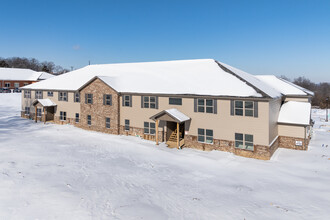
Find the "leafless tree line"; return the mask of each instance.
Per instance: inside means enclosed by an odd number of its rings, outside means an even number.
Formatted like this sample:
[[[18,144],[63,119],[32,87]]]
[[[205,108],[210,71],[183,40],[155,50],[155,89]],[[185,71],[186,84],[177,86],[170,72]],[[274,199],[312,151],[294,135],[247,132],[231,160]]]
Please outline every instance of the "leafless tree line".
[[[36,71],[41,71],[46,72],[57,75],[69,72],[69,70],[61,67],[62,66],[56,65],[52,62],[47,61],[41,62],[34,58],[23,58],[17,57],[5,58],[1,58],[0,56],[0,67],[13,68],[23,68],[30,69]]]
[[[281,78],[292,82],[295,84],[314,92],[314,96],[312,100],[312,105],[314,106],[318,106],[321,108],[326,108],[326,99],[329,98],[330,94],[330,83],[324,82],[318,83],[318,84],[313,82],[310,80],[304,77],[298,77],[291,81],[291,80],[284,76],[281,76]]]

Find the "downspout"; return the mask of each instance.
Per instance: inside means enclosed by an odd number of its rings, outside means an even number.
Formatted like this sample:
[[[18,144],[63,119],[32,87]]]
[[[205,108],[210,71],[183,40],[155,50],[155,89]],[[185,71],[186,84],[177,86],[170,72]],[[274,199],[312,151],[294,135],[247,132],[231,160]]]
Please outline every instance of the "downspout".
[[[306,130],[307,126],[304,126],[304,146],[307,151],[306,142]]]
[[[118,92],[117,99],[118,108],[117,113],[117,132],[119,136],[120,134],[120,95]]]

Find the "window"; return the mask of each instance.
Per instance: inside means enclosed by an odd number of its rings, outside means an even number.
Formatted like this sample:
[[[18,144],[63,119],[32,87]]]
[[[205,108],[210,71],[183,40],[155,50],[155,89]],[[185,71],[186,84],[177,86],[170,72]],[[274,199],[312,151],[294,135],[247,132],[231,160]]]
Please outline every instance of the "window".
[[[60,111],[60,120],[62,121],[66,121],[66,115],[67,117],[66,112]]]
[[[14,83],[14,87],[17,88],[19,88],[19,83]]]
[[[198,142],[206,143],[211,144],[213,143],[213,130],[208,129],[204,129],[198,128]]]
[[[103,99],[103,104],[106,105],[112,105],[112,95],[108,94],[104,94]]]
[[[172,105],[182,105],[182,98],[169,98],[169,104]]]
[[[35,99],[42,99],[43,98],[42,93],[42,91],[35,91]]]
[[[129,131],[130,129],[130,121],[127,119],[125,119],[125,131]]]
[[[156,129],[155,123],[151,122],[144,122],[144,134],[146,134],[155,135],[156,131],[155,127]]]
[[[143,102],[142,105],[143,108],[151,108],[155,109],[159,107],[156,104],[157,97],[155,96],[143,96],[142,99]]]
[[[128,95],[124,95],[123,98],[123,106],[132,107],[132,96]]]
[[[37,117],[41,117],[42,115],[42,109],[41,108],[37,108]]]
[[[253,117],[254,114],[252,113],[254,113],[253,110],[254,109],[253,102],[251,101],[245,101],[245,116],[249,116]]]
[[[48,97],[53,97],[53,92],[52,91],[48,91],[47,94]]]
[[[87,123],[90,127],[91,126],[91,122],[92,118],[91,120],[91,115],[87,115]]]
[[[85,104],[93,104],[93,94],[85,94]]]
[[[74,93],[74,102],[80,102],[80,94],[81,93],[78,92]]]
[[[105,126],[106,128],[110,128],[110,119],[111,118],[107,117],[105,119]]]
[[[29,84],[27,83],[22,84],[25,86]]]
[[[30,115],[30,107],[25,107],[25,115]]]
[[[5,85],[6,88],[8,88],[12,85],[10,83],[6,82]]]
[[[78,123],[79,123],[79,113],[76,113],[75,116],[75,122]]]
[[[31,91],[29,90],[25,90],[24,93],[24,98],[31,98]]]
[[[197,102],[197,108],[198,112],[214,113],[214,100],[212,99],[198,99]]]
[[[254,115],[254,102],[252,101],[235,101],[235,115],[244,116],[242,115],[249,116],[253,117]]]
[[[235,133],[235,147],[240,149],[244,149],[253,151],[254,150],[253,141],[253,135],[247,134],[243,135],[245,134],[239,133]]]
[[[59,97],[58,98],[59,101],[68,101],[67,94],[67,92],[58,92]]]

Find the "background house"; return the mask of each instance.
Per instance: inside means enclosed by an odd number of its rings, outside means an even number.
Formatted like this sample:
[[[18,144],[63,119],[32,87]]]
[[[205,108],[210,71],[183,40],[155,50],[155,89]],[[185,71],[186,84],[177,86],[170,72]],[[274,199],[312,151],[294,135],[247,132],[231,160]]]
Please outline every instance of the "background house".
[[[36,82],[54,77],[54,75],[44,72],[37,72],[29,69],[11,68],[0,68],[0,88],[7,88],[11,89],[18,88],[31,84]]]

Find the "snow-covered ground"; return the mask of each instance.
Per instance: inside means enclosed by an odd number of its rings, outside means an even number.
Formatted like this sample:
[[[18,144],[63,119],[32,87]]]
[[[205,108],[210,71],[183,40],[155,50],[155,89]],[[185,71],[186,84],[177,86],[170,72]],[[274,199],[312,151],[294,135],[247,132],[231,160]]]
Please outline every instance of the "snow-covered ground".
[[[87,131],[68,125],[43,124],[20,118],[20,94],[0,94],[0,219],[153,219],[304,219],[330,219],[330,123],[324,123],[325,113],[321,110],[312,110],[313,117],[316,122],[312,139],[308,151],[298,151],[279,148],[270,162],[236,156],[230,153],[217,151],[206,152],[190,149],[176,150],[134,137],[119,136]]]

